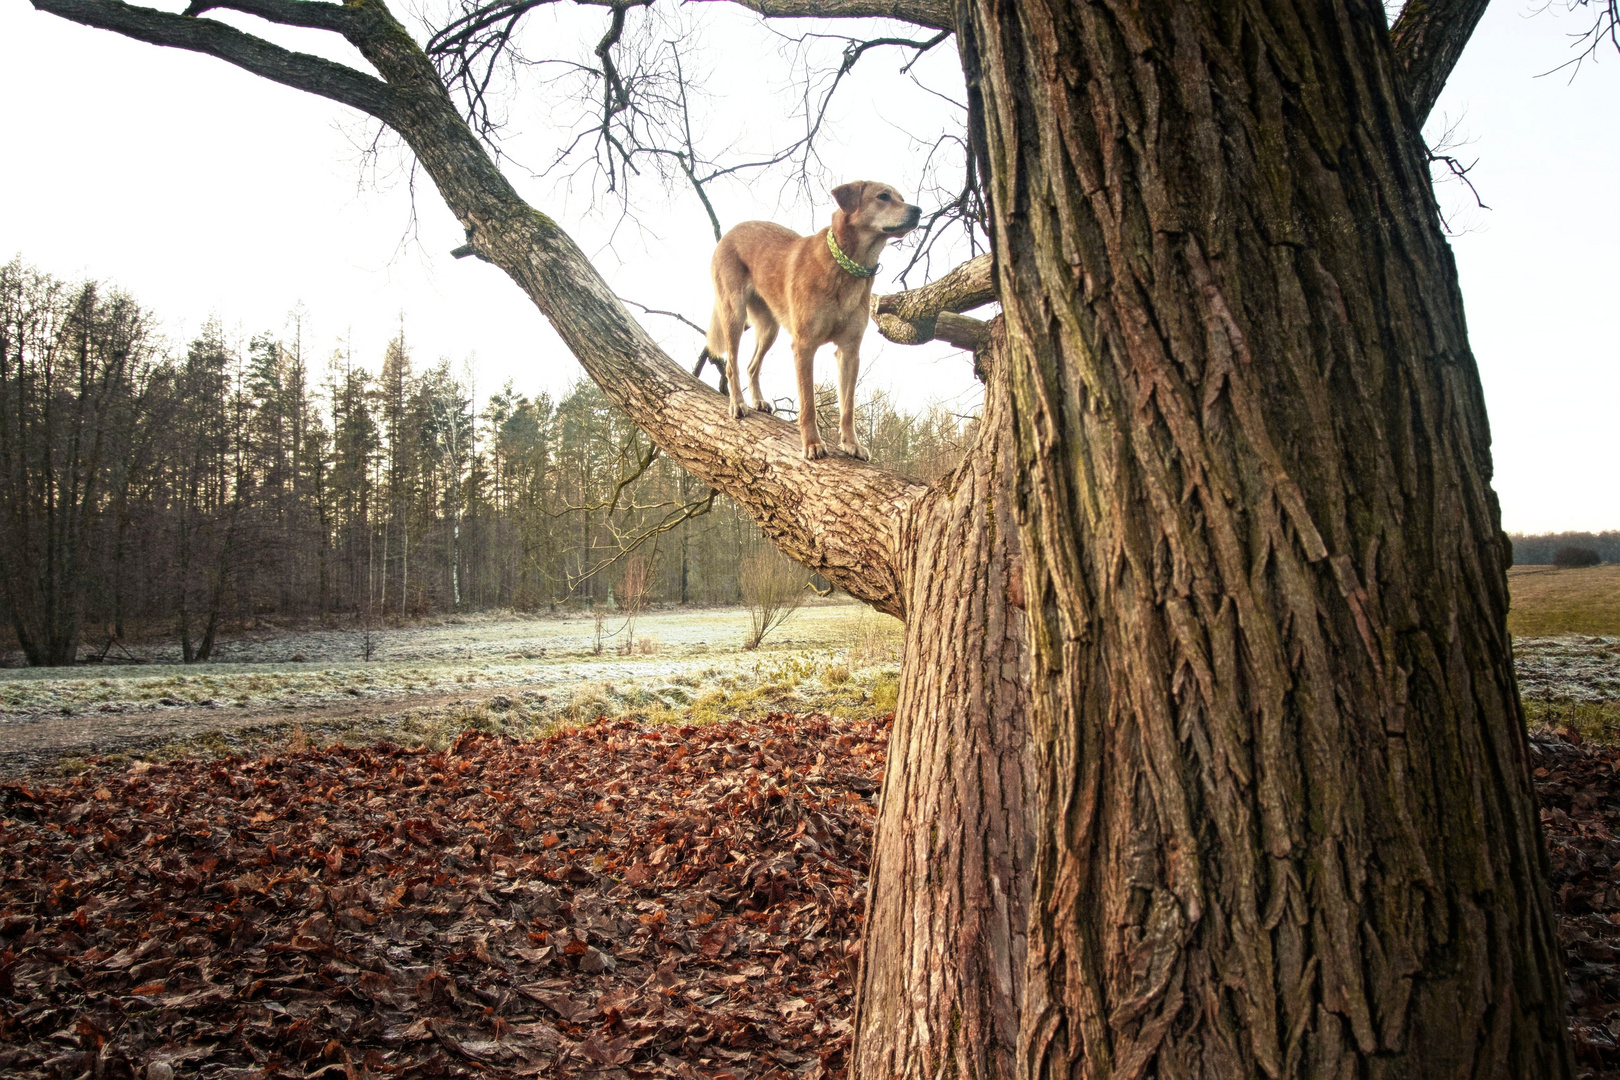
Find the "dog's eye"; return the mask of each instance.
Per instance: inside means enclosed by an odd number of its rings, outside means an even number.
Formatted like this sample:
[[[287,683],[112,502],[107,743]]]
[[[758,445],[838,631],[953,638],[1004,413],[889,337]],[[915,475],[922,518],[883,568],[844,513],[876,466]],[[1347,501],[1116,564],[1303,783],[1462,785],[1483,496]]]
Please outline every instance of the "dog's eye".
[[[880,193],[877,198],[881,201],[891,201],[891,196],[887,193]]]

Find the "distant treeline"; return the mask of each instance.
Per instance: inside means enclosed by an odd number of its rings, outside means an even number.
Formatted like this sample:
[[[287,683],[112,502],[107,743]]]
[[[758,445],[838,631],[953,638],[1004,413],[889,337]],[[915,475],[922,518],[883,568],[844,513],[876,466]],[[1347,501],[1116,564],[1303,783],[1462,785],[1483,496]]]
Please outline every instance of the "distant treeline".
[[[30,664],[61,664],[130,634],[174,634],[187,661],[207,659],[220,630],[266,618],[342,617],[368,621],[470,609],[540,609],[606,601],[631,561],[649,599],[668,602],[732,602],[740,597],[739,568],[766,541],[733,504],[664,458],[588,381],[558,399],[522,396],[508,384],[477,415],[467,381],[444,360],[418,370],[402,333],[388,346],[375,376],[341,350],[312,364],[300,332],[255,335],[242,348],[212,323],[183,349],[170,349],[154,335],[154,318],[131,297],[94,283],[65,283],[15,261],[0,269],[0,615]],[[967,433],[961,420],[942,410],[913,417],[879,394],[862,403],[857,425],[875,460],[928,478],[952,466]]]
[[[1510,533],[1509,537],[1513,545],[1513,565],[1551,565],[1554,561],[1554,554],[1560,547],[1571,546],[1595,550],[1604,563],[1620,562],[1620,531],[1609,530],[1600,533],[1582,532],[1567,532],[1530,535]]]

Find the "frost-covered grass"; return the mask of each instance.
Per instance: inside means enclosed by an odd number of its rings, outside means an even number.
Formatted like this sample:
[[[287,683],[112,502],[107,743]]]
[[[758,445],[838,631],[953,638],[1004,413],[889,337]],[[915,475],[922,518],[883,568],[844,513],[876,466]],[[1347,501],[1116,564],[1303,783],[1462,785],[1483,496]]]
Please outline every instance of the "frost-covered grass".
[[[386,739],[404,745],[443,749],[467,729],[528,738],[543,737],[606,717],[627,716],[646,723],[697,724],[764,717],[772,713],[822,711],[853,718],[880,718],[893,711],[898,691],[898,669],[893,663],[863,663],[860,657],[871,646],[872,632],[857,633],[853,648],[808,650],[764,656],[751,652],[744,663],[716,663],[666,679],[579,682],[547,692],[532,689],[468,699],[452,705],[420,705],[409,695],[399,697],[391,708],[348,718],[328,718],[318,711],[290,713],[288,720],[202,733],[140,750],[140,757],[151,759],[252,754],[266,748],[337,743],[357,745]],[[88,758],[71,753],[57,760],[56,768],[70,773],[88,767]],[[115,764],[131,759],[127,754],[113,754],[102,759]],[[879,632],[898,640],[898,623]]]
[[[601,653],[596,652],[595,621],[588,615],[535,619],[510,616],[474,616],[373,632],[371,661],[364,660],[364,641],[357,632],[326,630],[256,636],[225,642],[221,660],[189,666],[177,664],[84,665],[69,669],[0,668],[0,720],[97,710],[107,712],[167,708],[301,707],[407,695],[534,690],[545,696],[588,684],[648,686],[652,688],[711,669],[727,673],[769,665],[790,654],[859,651],[876,621],[899,625],[849,602],[809,605],[758,651],[745,654],[740,648],[749,627],[745,609],[687,609],[648,613],[636,621],[637,648],[621,655],[622,623],[609,619]],[[150,650],[162,661],[162,646]]]
[[[606,716],[629,715],[648,722],[690,723],[820,709],[880,717],[895,706],[901,627],[897,621],[854,604],[821,602],[807,607],[759,650],[743,652],[749,617],[743,608],[651,612],[636,620],[637,648],[619,653],[610,636],[597,654],[591,617],[546,619],[485,615],[375,633],[373,661],[341,656],[341,632],[267,635],[228,644],[233,661],[194,665],[150,664],[46,670],[0,669],[0,750],[6,726],[66,716],[94,717],[103,713],[150,713],[157,733],[162,715],[197,717],[196,709],[221,709],[219,729],[171,743],[168,753],[239,753],[250,743],[305,738],[359,742],[386,738],[412,745],[443,745],[468,728],[532,737]],[[301,657],[299,661],[267,659],[282,653]],[[196,731],[195,718],[177,729]]]
[[[533,618],[505,614],[466,616],[373,632],[373,660],[361,659],[364,642],[354,630],[327,630],[257,635],[225,643],[223,661],[189,666],[168,663],[44,670],[0,669],[0,749],[7,724],[64,716],[206,708],[222,710],[220,731],[186,739],[175,750],[213,753],[240,749],[244,740],[299,737],[441,745],[468,728],[532,737],[607,716],[628,715],[647,722],[691,723],[815,710],[882,716],[894,708],[902,634],[900,623],[856,604],[819,602],[807,607],[757,652],[740,648],[749,628],[746,609],[671,609],[638,618],[635,635],[649,644],[620,653],[621,624],[611,619],[599,654],[591,615]],[[1604,741],[1620,740],[1620,634],[1585,631],[1620,601],[1620,566],[1584,570],[1515,569],[1511,576],[1514,625],[1547,627],[1549,636],[1514,635],[1515,660],[1528,718],[1535,726],[1568,727]],[[235,724],[225,722],[231,711],[255,709]]]
[[[1620,566],[1605,565],[1579,569],[1558,569],[1542,566],[1513,567],[1509,572],[1511,603],[1508,624],[1514,639],[1515,663],[1527,720],[1533,728],[1562,728],[1605,743],[1620,740]]]

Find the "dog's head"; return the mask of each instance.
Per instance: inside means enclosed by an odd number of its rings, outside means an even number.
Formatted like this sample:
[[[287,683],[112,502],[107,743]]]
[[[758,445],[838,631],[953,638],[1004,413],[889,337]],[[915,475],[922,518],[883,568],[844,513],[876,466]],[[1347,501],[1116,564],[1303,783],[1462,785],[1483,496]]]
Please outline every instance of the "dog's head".
[[[837,186],[831,192],[848,225],[857,230],[890,238],[902,236],[913,230],[920,221],[921,207],[908,204],[892,186],[880,182],[857,181]]]

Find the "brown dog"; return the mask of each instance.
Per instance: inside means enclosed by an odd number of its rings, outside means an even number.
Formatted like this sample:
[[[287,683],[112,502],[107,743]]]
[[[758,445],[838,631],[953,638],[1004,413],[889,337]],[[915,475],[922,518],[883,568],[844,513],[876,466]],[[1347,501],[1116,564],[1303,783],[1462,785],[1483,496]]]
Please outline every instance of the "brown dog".
[[[804,456],[812,460],[826,456],[815,417],[813,357],[820,345],[834,343],[838,359],[841,449],[857,458],[869,458],[855,436],[853,395],[859,368],[859,349],[868,319],[869,302],[878,255],[888,240],[912,231],[922,214],[887,184],[863,181],[841,185],[831,191],[838,205],[829,228],[805,238],[773,222],[751,221],[737,225],[722,238],[711,261],[716,298],[704,356],[718,364],[724,358],[733,418],[740,419],[747,413],[741,396],[737,354],[745,324],[753,326],[757,340],[748,370],[753,408],[771,413],[761,394],[759,375],[763,359],[783,325],[792,338],[799,397],[799,423]]]

